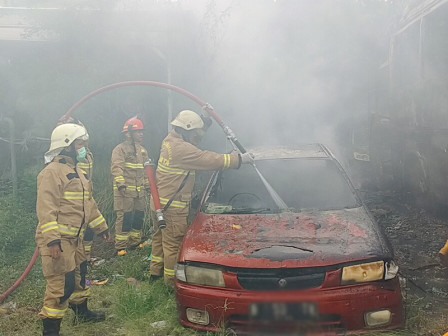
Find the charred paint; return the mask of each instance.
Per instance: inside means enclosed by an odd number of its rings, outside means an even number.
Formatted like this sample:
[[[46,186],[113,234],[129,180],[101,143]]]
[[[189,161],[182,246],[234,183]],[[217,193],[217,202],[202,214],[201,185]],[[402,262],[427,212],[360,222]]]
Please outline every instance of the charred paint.
[[[226,266],[259,268],[266,267],[297,267],[322,266],[378,257],[390,257],[387,251],[383,250],[381,239],[374,228],[374,224],[363,207],[331,211],[317,211],[301,213],[238,215],[208,214],[198,213],[195,218],[184,240],[180,261],[186,260],[218,264]]]
[[[294,246],[285,246],[281,245],[281,246],[274,245],[269,247],[263,248],[253,251],[249,257],[254,258],[263,258],[268,259],[271,261],[281,261],[289,259],[300,259],[309,258],[313,254],[312,250],[298,248]]]

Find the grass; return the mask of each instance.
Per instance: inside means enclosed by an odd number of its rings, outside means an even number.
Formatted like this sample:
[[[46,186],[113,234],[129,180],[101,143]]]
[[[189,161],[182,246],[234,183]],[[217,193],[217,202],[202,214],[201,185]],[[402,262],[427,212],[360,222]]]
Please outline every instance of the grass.
[[[89,279],[93,279],[92,275],[101,279],[108,278],[109,280],[106,285],[93,285],[91,289],[92,296],[89,300],[89,306],[93,309],[98,309],[106,312],[107,318],[105,322],[86,324],[76,324],[73,313],[69,310],[64,318],[61,329],[62,335],[118,335],[122,336],[141,335],[195,335],[195,332],[184,328],[177,322],[177,315],[174,294],[168,290],[162,280],[151,284],[141,275],[145,270],[143,259],[149,254],[149,247],[140,251],[132,251],[122,258],[114,257],[98,267],[94,267],[90,273]],[[37,314],[40,308],[44,291],[45,283],[41,274],[40,263],[37,263],[31,274],[16,291],[5,302],[15,302],[17,308],[0,318],[0,335],[14,336],[33,335],[41,335],[41,324]],[[158,321],[165,321],[162,327],[152,326],[151,324]],[[140,280],[129,282],[128,279],[137,274]]]
[[[216,334],[208,333],[202,334],[181,326],[177,320],[177,314],[174,294],[167,289],[162,280],[150,284],[147,280],[147,257],[150,251],[149,246],[141,250],[131,251],[124,257],[113,257],[102,264],[89,269],[89,279],[110,279],[104,286],[93,285],[91,290],[92,296],[88,305],[93,309],[98,309],[106,312],[107,318],[105,322],[86,324],[75,324],[73,313],[69,310],[62,324],[61,333],[65,336],[77,335],[82,336],[107,335],[128,336],[159,335],[226,335],[225,331]],[[40,308],[44,290],[45,283],[41,274],[39,261],[29,276],[18,289],[6,301],[14,301],[17,306],[16,310],[0,317],[0,336],[41,335],[41,326],[37,314]],[[407,326],[406,330],[368,334],[372,336],[418,336],[441,335],[446,327],[446,320],[441,316],[433,316],[429,313],[421,309],[420,300],[415,297],[408,298],[406,305],[408,312]],[[128,282],[128,278],[133,278],[137,281]],[[162,326],[158,327],[156,322],[161,322]]]
[[[147,282],[149,246],[141,250],[131,251],[124,257],[112,257],[114,251],[112,242],[106,244],[96,239],[92,255],[104,258],[105,262],[89,269],[88,279],[108,279],[107,285],[92,285],[89,307],[106,312],[107,319],[103,322],[87,324],[75,323],[73,313],[69,310],[62,323],[61,333],[65,336],[109,335],[124,336],[163,335],[228,335],[224,330],[218,333],[199,333],[181,326],[177,319],[177,312],[174,294],[168,290],[161,280],[151,284]],[[35,178],[36,170],[31,170],[22,182],[26,184],[17,200],[9,196],[0,196],[0,293],[4,292],[20,275],[25,268],[35,249],[34,234],[37,221],[34,208],[35,200]],[[0,312],[0,336],[26,336],[41,335],[41,323],[37,315],[41,307],[45,284],[41,271],[40,258],[33,269],[17,290],[1,304],[12,305],[5,315]],[[405,330],[369,334],[373,336],[438,336],[447,331],[446,316],[434,316],[429,309],[424,309],[425,304],[422,298],[408,295],[406,302],[407,317]],[[109,224],[113,223],[112,196],[108,175],[103,169],[96,174],[95,198]],[[146,218],[145,223],[145,232],[149,233],[152,227]],[[129,278],[136,279],[129,282]]]

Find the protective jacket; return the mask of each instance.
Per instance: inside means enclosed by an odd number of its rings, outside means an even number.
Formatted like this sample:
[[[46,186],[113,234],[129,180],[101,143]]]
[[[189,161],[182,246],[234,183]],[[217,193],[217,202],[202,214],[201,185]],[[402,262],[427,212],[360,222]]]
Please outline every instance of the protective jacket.
[[[39,174],[37,180],[38,193],[37,198],[36,209],[39,222],[36,231],[36,240],[43,245],[49,246],[60,242],[61,238],[71,240],[76,240],[80,237],[82,237],[87,225],[97,234],[101,234],[107,231],[107,224],[100,212],[95,201],[92,196],[92,185],[85,171],[80,168],[76,168],[72,158],[64,155],[58,155]]]
[[[176,194],[173,200],[167,211],[173,212],[177,214],[188,214],[191,197],[195,181],[195,170],[215,170],[239,168],[241,163],[240,157],[236,152],[228,154],[221,154],[209,151],[199,149],[194,145],[186,141],[177,133],[173,130],[167,136],[162,143],[160,155],[156,172],[157,186],[161,204],[163,206]],[[177,191],[185,179],[184,186],[176,195]]]
[[[126,186],[125,196],[133,198],[141,197],[144,198],[145,194],[145,189],[149,187],[149,183],[145,174],[144,163],[149,160],[148,154],[145,148],[139,144],[134,144],[130,141],[126,140],[114,148],[111,159],[111,172],[114,182],[114,195],[117,197],[122,197],[118,190],[122,186]]]
[[[77,168],[81,168],[82,170],[86,172],[87,177],[91,180],[92,179],[93,169],[93,164],[94,160],[92,152],[87,148],[87,155],[85,160],[77,163]],[[85,255],[88,262],[91,258],[91,253],[94,237],[94,231],[89,227],[87,227],[84,233],[84,243],[83,241]]]
[[[237,153],[223,154],[201,150],[194,145],[184,140],[178,133],[173,130],[167,136],[162,143],[160,155],[156,172],[157,186],[162,206],[166,205],[174,195],[173,201],[165,212],[166,228],[156,230],[153,236],[152,247],[152,257],[150,265],[150,274],[156,276],[164,275],[165,284],[172,285],[175,273],[174,269],[182,240],[188,228],[187,220],[192,192],[195,180],[195,170],[217,170],[233,168],[239,168],[241,162],[240,157]],[[182,184],[184,184],[181,190],[177,192]]]

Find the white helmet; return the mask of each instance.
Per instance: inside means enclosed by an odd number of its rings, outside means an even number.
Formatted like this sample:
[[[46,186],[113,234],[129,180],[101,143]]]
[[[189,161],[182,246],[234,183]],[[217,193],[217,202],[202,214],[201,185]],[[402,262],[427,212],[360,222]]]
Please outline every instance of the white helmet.
[[[83,126],[75,124],[67,123],[68,124],[63,124],[56,127],[53,131],[51,135],[51,143],[48,152],[55,151],[53,150],[65,148],[70,145],[74,141],[79,138],[83,140],[88,140],[89,137],[87,131]]]
[[[171,125],[180,127],[186,130],[201,129],[204,127],[204,123],[202,119],[197,113],[190,110],[182,110],[171,123]]]

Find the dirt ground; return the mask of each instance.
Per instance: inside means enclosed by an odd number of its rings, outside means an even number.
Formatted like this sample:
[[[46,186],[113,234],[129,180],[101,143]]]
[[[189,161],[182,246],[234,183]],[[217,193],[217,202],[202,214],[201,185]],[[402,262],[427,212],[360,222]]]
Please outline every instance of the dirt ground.
[[[438,218],[422,209],[415,206],[408,195],[394,192],[374,192],[370,191],[362,194],[366,204],[389,239],[395,254],[395,260],[399,266],[406,311],[406,328],[410,335],[429,336],[441,335],[448,331],[448,268],[440,266],[438,259],[438,252],[448,237],[448,218]]]
[[[448,331],[448,268],[440,266],[438,258],[438,252],[448,237],[448,218],[440,218],[416,206],[410,196],[402,193],[386,191],[363,191],[361,195],[365,203],[388,238],[394,251],[396,263],[400,266],[400,277],[404,299],[406,320],[403,331],[396,334],[400,336],[441,336]],[[94,256],[105,257],[113,252],[113,244],[100,242],[94,246]]]

